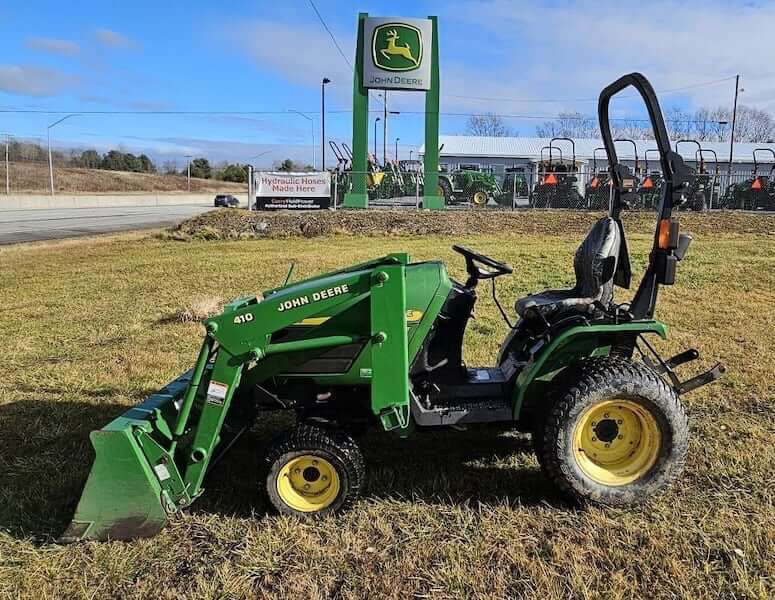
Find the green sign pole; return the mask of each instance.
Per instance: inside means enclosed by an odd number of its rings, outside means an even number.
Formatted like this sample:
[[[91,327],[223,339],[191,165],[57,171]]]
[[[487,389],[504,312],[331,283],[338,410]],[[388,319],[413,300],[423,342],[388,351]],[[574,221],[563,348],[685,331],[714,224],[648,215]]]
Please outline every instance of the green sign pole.
[[[424,192],[423,207],[430,209],[445,209],[444,197],[438,195],[439,149],[439,108],[440,104],[439,52],[437,16],[429,16],[432,23],[431,74],[431,80],[430,89],[426,92],[425,105],[425,144],[424,167]]]
[[[352,127],[353,135],[352,186],[351,191],[345,194],[343,206],[347,208],[368,208],[368,198],[366,182],[368,142],[368,123],[369,109],[368,90],[364,88],[362,84],[364,41],[364,23],[369,13],[359,13],[356,58],[356,63],[353,75],[354,79],[353,92],[353,120]]]

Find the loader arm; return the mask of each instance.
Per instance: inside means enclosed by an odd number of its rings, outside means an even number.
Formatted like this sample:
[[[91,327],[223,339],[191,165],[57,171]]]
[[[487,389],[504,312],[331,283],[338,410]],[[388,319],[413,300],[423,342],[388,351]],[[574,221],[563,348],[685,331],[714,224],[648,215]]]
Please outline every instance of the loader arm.
[[[371,409],[386,430],[409,426],[409,367],[406,307],[406,254],[396,254],[280,288],[264,291],[263,298],[247,297],[228,304],[221,315],[205,320],[206,335],[194,367],[145,401],[91,435],[96,457],[74,517],[60,541],[127,539],[153,536],[165,525],[169,515],[192,503],[203,491],[202,484],[209,468],[252,423],[242,416],[252,407],[233,405],[243,374],[249,370],[264,379],[278,374],[262,367],[262,362],[274,355],[329,348],[364,342],[371,353]],[[272,334],[320,314],[336,314],[362,302],[368,302],[369,326],[364,331],[314,336],[294,341],[272,342]]]

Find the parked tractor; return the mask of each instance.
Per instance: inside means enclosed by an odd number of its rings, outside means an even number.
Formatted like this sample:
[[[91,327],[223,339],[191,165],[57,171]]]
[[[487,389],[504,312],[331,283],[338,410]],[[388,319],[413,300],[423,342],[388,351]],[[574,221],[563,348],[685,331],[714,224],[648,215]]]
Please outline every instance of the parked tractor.
[[[490,199],[494,199],[501,193],[497,180],[492,174],[483,172],[475,169],[466,168],[456,170],[449,173],[440,171],[438,181],[438,195],[445,197],[445,204],[469,203],[475,207],[484,207]]]
[[[605,147],[598,147],[593,150],[593,161],[591,173],[592,176],[586,185],[584,198],[586,207],[593,210],[602,210],[608,208],[611,191],[611,180],[607,168],[603,169],[598,169],[597,158],[598,151],[605,151]]]
[[[245,472],[278,513],[300,518],[319,518],[353,507],[365,486],[367,464],[353,430],[392,432],[386,441],[400,445],[403,438],[445,428],[452,434],[473,426],[515,427],[530,433],[545,477],[572,502],[627,507],[645,501],[678,480],[686,462],[690,432],[682,396],[721,377],[722,365],[683,381],[675,370],[700,356],[694,348],[665,359],[647,338],[667,336],[667,326],[655,318],[659,287],[676,283],[677,268],[692,242],[672,213],[680,189],[692,176],[679,155],[671,150],[660,108],[649,81],[635,72],[606,87],[600,96],[598,113],[613,184],[609,213],[594,224],[573,258],[577,281],[572,288],[540,291],[516,300],[514,324],[496,296],[496,279],[512,274],[508,264],[460,245],[452,246],[465,263],[466,281],[453,280],[441,260],[411,261],[406,253],[391,254],[290,284],[290,271],[283,286],[231,301],[221,314],[204,320],[204,339],[192,369],[90,436],[97,455],[72,522],[59,540],[124,540],[155,535],[168,521],[204,494],[208,473],[252,424],[276,411],[294,414],[296,424],[262,448],[261,473]],[[612,96],[633,85],[648,105],[665,181],[648,264],[634,297],[624,300],[615,296],[614,288],[630,288],[632,273],[623,224],[623,177],[630,173],[619,161],[610,131],[609,104]],[[486,282],[509,330],[493,365],[473,367],[463,361],[464,334],[479,298],[479,285]]]
[[[650,153],[659,153],[659,149],[646,149],[644,152],[644,176],[640,182],[640,186],[638,189],[638,195],[640,199],[640,208],[647,210],[657,210],[658,204],[661,194],[661,189],[664,182],[660,171],[650,169],[648,157]]]
[[[753,150],[753,169],[751,178],[740,183],[728,185],[721,200],[722,207],[749,210],[775,210],[775,155],[775,151],[769,148],[758,148]],[[757,158],[757,153],[768,152],[773,155],[773,163],[767,176],[758,174],[759,164]]]
[[[534,208],[560,208],[579,209],[584,208],[585,202],[578,190],[578,166],[576,162],[575,143],[572,139],[563,137],[551,138],[549,145],[541,149],[540,161],[537,166],[538,180],[532,194],[531,203]],[[564,141],[570,144],[572,152],[572,157],[569,163],[564,162],[561,149],[554,144],[558,141]],[[559,163],[554,162],[553,155],[555,151],[560,155]],[[548,161],[544,160],[543,150],[548,150]]]

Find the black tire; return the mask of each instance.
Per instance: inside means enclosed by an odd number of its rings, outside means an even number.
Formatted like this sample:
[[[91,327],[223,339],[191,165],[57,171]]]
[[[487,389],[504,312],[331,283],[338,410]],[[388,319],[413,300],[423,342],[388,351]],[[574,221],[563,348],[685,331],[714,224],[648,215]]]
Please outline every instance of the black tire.
[[[365,463],[360,450],[352,438],[344,432],[331,428],[305,424],[301,424],[275,439],[270,446],[265,458],[267,470],[265,481],[266,491],[271,503],[278,512],[303,518],[320,517],[349,509],[359,496],[365,479]],[[278,481],[285,466],[295,460],[306,456],[317,457],[334,469],[338,480],[338,492],[330,502],[316,510],[300,510],[294,507],[283,498],[278,486]]]
[[[453,190],[449,180],[439,176],[438,181],[438,187],[442,194],[444,198],[445,205],[451,204],[453,196]]]
[[[689,430],[687,417],[677,394],[663,379],[645,365],[618,358],[607,357],[583,360],[563,374],[563,392],[556,394],[543,419],[538,419],[543,433],[533,441],[543,471],[557,487],[574,501],[595,503],[612,506],[629,506],[637,504],[662,491],[675,481],[682,472],[687,455]],[[605,402],[610,406],[614,400],[636,408],[660,435],[650,438],[657,441],[655,449],[643,448],[655,454],[652,463],[644,463],[642,472],[636,471],[637,478],[630,482],[623,478],[609,485],[591,477],[580,462],[590,463],[589,450],[577,448],[578,435],[583,435],[587,421],[594,414],[595,406]],[[641,445],[649,446],[649,436],[644,429],[631,451],[627,446],[620,446],[632,456],[636,456]],[[633,437],[615,436],[622,431],[615,425],[614,437],[605,448],[621,443],[633,444]],[[590,437],[595,444],[606,443],[598,432],[600,440]],[[614,422],[610,419],[606,419],[606,425]],[[601,430],[594,428],[592,435]]]

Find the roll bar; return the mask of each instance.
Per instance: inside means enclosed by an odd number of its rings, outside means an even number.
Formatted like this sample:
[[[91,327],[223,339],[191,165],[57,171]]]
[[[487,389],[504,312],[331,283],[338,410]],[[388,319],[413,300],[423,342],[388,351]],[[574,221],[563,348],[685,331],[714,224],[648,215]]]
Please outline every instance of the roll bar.
[[[615,138],[613,143],[620,142],[625,142],[633,144],[634,154],[634,172],[637,173],[639,162],[637,152],[637,146],[635,141],[631,139],[627,138]]]
[[[554,141],[565,141],[570,143],[572,151],[572,171],[575,171],[576,164],[575,143],[573,139],[566,137],[555,137],[550,140],[550,147],[554,146],[556,148],[560,151],[561,159],[562,161],[562,152],[559,147],[554,145]]]
[[[768,148],[757,148],[753,150],[754,171],[753,172],[754,178],[758,172],[758,165],[756,155],[757,152],[769,152],[773,155],[773,159],[775,162],[775,150]],[[772,173],[773,169],[769,172]],[[775,165],[772,166],[775,168]]]
[[[648,175],[649,171],[648,158],[648,153],[650,152],[654,152],[659,153],[658,149],[649,148],[651,149],[646,149],[644,152],[644,157],[646,174]]]
[[[343,141],[342,146],[344,150],[347,154],[351,163],[353,160],[353,154],[351,150],[348,145],[344,142]]]
[[[718,172],[718,158],[717,154],[714,149],[706,148],[701,148],[695,152],[695,160],[700,166],[700,172],[702,172],[702,167],[704,166],[705,162],[703,155],[703,153],[709,153],[713,155],[714,169],[717,174]]]
[[[675,142],[675,149],[676,153],[679,153],[679,144],[686,143],[692,143],[696,145],[697,149],[695,152],[695,162],[696,160],[698,152],[701,152],[702,148],[700,143],[694,139],[680,139]],[[699,170],[701,171],[701,167]],[[697,166],[700,167],[700,165]]]
[[[601,150],[604,151],[606,150],[605,147],[598,147],[594,149],[593,150],[593,174],[597,174],[596,156],[597,152]]]
[[[621,287],[629,287],[631,274],[621,215],[623,190],[623,176],[632,176],[627,167],[619,163],[610,125],[610,102],[613,96],[630,87],[634,87],[646,105],[660,157],[664,182],[661,201],[648,266],[629,308],[630,315],[635,319],[653,318],[659,284],[673,284],[677,262],[685,253],[692,238],[679,233],[678,222],[672,218],[673,205],[680,200],[681,193],[692,180],[694,175],[677,152],[672,151],[661,109],[653,87],[641,73],[631,73],[621,77],[602,90],[598,104],[599,126],[608,157],[613,189],[609,213],[619,226],[622,239],[620,255],[614,282]]]
[[[559,152],[560,156],[560,161],[564,160],[563,159],[563,155],[562,150],[558,147],[553,147],[550,142],[550,145],[542,147],[540,150],[540,159],[542,163],[544,160],[544,155],[543,151],[547,149],[549,150],[549,164],[551,167],[553,158],[552,157],[552,150],[555,149]]]

